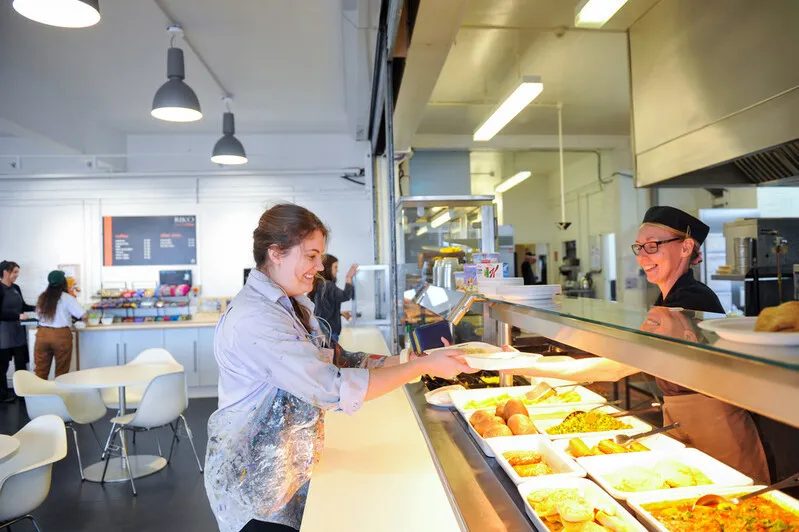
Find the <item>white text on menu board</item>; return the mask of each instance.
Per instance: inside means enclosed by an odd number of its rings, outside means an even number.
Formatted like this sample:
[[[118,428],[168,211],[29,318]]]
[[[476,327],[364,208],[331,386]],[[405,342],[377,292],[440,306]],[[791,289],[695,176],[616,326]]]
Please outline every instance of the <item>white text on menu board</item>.
[[[130,260],[130,253],[133,249],[128,241],[129,235],[122,233],[114,235],[114,250],[115,260],[121,261],[124,260]]]
[[[160,233],[160,249],[174,248],[175,246],[172,238],[180,238],[183,236],[178,233]]]

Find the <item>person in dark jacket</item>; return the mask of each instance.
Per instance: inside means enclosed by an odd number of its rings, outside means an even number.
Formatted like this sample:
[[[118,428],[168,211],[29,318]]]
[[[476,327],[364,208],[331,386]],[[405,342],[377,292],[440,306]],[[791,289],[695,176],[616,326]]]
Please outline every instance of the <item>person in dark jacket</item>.
[[[537,280],[533,268],[536,259],[531,252],[527,251],[525,254],[524,260],[521,265],[521,271],[524,285],[532,285],[536,284]]]
[[[11,361],[13,358],[15,371],[26,369],[29,358],[27,342],[27,333],[20,321],[28,318],[23,312],[35,311],[35,307],[27,304],[24,300],[19,286],[14,283],[18,278],[20,268],[18,264],[12,261],[1,261],[0,266],[0,273],[2,277],[0,281],[0,401],[7,402],[13,402],[16,398],[15,394],[9,390],[6,375]]]
[[[341,319],[342,315],[341,308],[342,303],[351,300],[354,296],[353,278],[358,268],[357,264],[352,264],[346,275],[345,286],[343,290],[337,286],[338,260],[334,255],[326,254],[323,258],[323,269],[316,281],[313,290],[307,295],[313,302],[315,307],[314,312],[316,316],[328,322],[333,339],[338,340],[342,328]],[[344,317],[351,317],[348,311]]]

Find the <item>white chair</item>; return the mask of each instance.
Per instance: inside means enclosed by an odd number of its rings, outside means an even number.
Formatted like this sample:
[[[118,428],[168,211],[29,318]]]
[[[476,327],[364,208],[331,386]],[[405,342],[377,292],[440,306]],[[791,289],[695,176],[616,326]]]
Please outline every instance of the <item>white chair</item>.
[[[9,528],[13,525],[26,519],[31,521],[36,530],[40,531],[37,523],[30,513],[42,504],[50,491],[52,464],[64,458],[67,452],[66,436],[64,422],[56,415],[44,415],[32,420],[14,435],[21,443],[19,449],[13,457],[0,465],[0,529]]]
[[[77,433],[75,424],[88,424],[101,450],[102,446],[96,433],[93,423],[105,417],[106,409],[98,390],[74,390],[64,388],[53,381],[43,380],[28,370],[21,370],[14,373],[13,379],[14,389],[18,396],[24,397],[28,415],[32,419],[47,415],[57,415],[73,433],[81,479],[84,479],[83,469]]]
[[[160,348],[151,348],[143,351],[125,365],[150,364],[174,364],[183,368],[179,363],[166,349]],[[145,390],[146,386],[127,386],[125,392],[126,409],[137,409]],[[102,398],[107,408],[119,411],[119,393],[117,388],[106,388],[101,391]]]
[[[183,422],[199,468],[202,474],[203,468],[196,451],[191,430],[183,414],[188,405],[188,396],[186,392],[186,384],[185,371],[161,375],[154,378],[147,387],[136,412],[118,417],[112,418],[111,448],[118,450],[114,445],[117,436],[121,430],[140,432],[168,426],[174,431],[167,464],[171,458],[181,421]],[[127,446],[122,438],[121,455],[128,461]],[[134,495],[136,495],[136,488],[129,468],[129,476]],[[104,480],[110,458],[107,456],[102,479]],[[157,446],[161,455],[160,441]]]

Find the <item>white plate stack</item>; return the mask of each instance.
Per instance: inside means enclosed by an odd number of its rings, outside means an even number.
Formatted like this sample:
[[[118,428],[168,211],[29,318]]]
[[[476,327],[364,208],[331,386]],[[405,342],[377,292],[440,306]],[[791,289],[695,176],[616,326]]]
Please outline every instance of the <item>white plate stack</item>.
[[[487,278],[478,277],[477,280],[478,292],[484,295],[498,295],[497,289],[501,286],[512,286],[519,287],[523,286],[523,278],[519,277]]]
[[[560,285],[520,285],[515,286],[509,285],[504,285],[498,286],[496,294],[510,301],[551,301],[554,296],[562,293],[562,289]]]

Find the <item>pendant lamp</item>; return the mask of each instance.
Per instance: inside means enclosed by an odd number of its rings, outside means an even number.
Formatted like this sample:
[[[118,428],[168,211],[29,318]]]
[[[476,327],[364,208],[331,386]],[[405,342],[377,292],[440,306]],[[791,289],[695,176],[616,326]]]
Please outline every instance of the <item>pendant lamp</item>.
[[[228,111],[223,114],[223,136],[218,140],[213,149],[212,154],[211,161],[218,164],[229,165],[238,165],[247,163],[248,161],[243,145],[234,135],[235,131],[234,116],[232,112]]]
[[[82,28],[95,25],[100,21],[99,0],[14,0],[12,6],[19,14],[31,20],[48,25],[69,28]]]
[[[174,47],[171,43],[168,50],[167,65],[167,73],[168,81],[159,88],[154,97],[152,106],[151,115],[157,119],[174,122],[193,122],[202,118],[202,114],[199,101],[194,91],[184,82],[185,72],[183,51],[179,48]],[[182,29],[171,25],[168,31],[173,34],[172,41],[177,33],[182,34]]]

